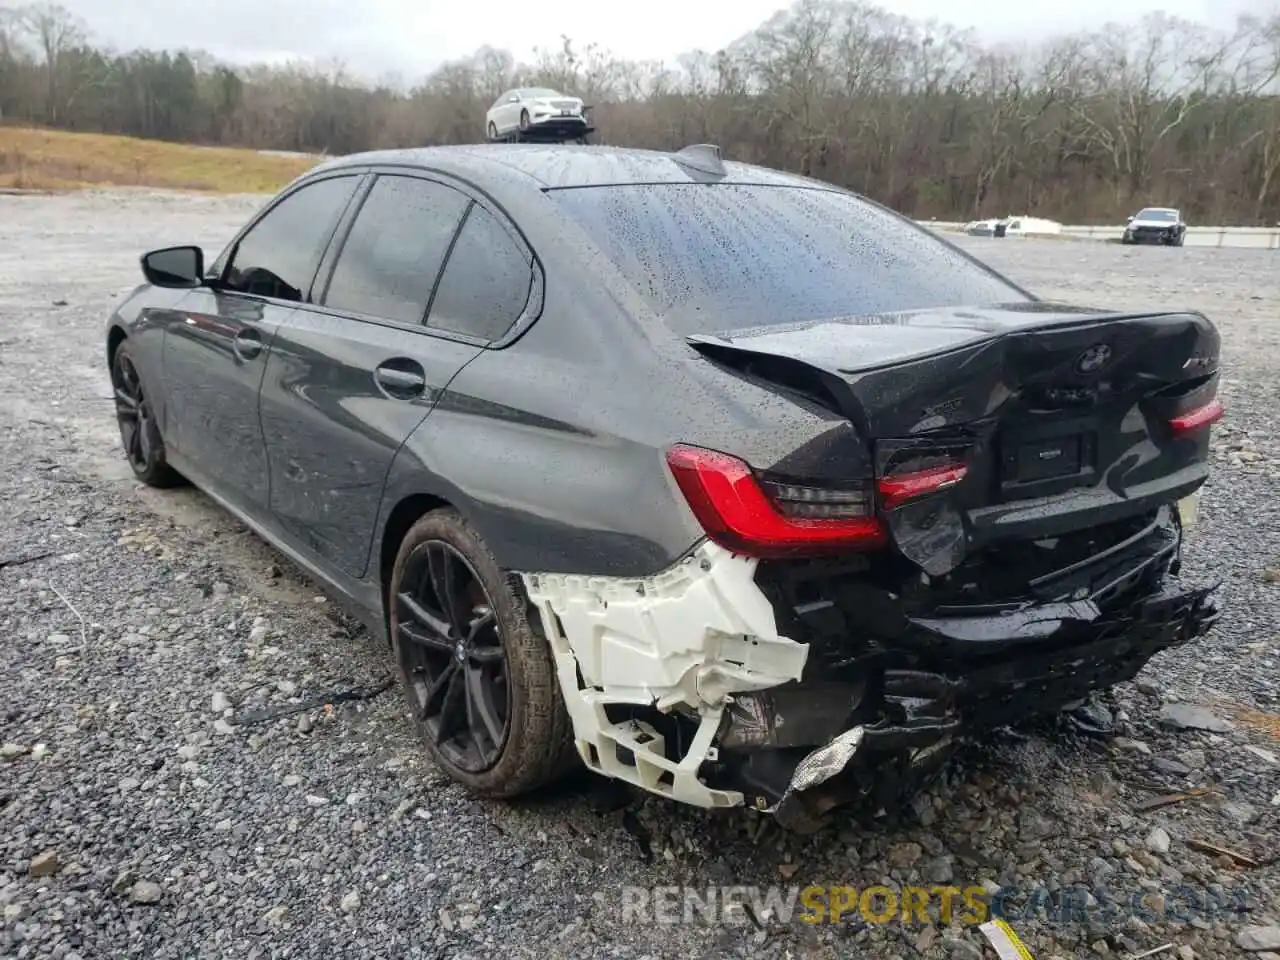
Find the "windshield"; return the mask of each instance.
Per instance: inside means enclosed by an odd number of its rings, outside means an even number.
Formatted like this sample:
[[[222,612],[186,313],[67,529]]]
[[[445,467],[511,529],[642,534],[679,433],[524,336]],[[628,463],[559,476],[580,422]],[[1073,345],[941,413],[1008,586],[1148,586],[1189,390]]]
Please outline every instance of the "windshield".
[[[708,333],[861,314],[885,313],[944,306],[979,305],[1028,301],[1026,294],[925,231],[868,202],[846,194],[821,189],[723,184],[661,184],[576,188],[547,191],[586,231],[667,324],[680,334]]]
[[[1135,219],[1168,222],[1176,222],[1177,218],[1177,212],[1169,209],[1153,208],[1145,208],[1139,212]]]
[[[525,88],[522,92],[525,97],[529,98],[538,99],[559,98],[563,96],[558,91],[548,88]]]

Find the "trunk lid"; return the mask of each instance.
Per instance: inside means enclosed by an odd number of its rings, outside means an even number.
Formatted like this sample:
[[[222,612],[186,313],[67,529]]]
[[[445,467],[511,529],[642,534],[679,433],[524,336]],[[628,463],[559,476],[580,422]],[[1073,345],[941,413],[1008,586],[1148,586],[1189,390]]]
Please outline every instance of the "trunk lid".
[[[1116,313],[1042,302],[995,307],[935,309],[885,315],[849,317],[687,338],[707,358],[809,396],[848,418],[864,437],[872,454],[877,479],[961,461],[967,468],[963,481],[938,495],[888,511],[890,525],[900,550],[931,573],[949,571],[980,543],[997,538],[1055,536],[1155,509],[1195,491],[1207,476],[1208,430],[1182,437],[1169,428],[1171,419],[1210,402],[1216,394],[1220,336],[1205,316],[1190,312]]]

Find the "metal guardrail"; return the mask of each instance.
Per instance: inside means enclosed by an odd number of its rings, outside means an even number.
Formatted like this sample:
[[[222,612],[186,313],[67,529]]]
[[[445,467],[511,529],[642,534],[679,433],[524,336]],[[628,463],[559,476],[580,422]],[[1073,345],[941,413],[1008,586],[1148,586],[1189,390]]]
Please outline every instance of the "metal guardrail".
[[[1225,248],[1244,248],[1280,250],[1280,228],[1208,226],[1188,226],[1185,246]],[[1119,241],[1126,227],[1122,225],[1112,226],[1086,225],[1064,225],[1062,232],[1064,236],[1101,241]],[[926,228],[951,232],[964,232],[965,223],[936,221],[916,221]]]

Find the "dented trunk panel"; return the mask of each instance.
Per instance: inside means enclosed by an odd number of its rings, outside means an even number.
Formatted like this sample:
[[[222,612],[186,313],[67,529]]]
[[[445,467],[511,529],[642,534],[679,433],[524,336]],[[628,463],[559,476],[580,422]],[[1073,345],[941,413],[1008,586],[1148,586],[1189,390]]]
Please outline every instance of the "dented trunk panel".
[[[1126,386],[1142,380],[1168,382],[1186,380],[1216,368],[1220,345],[1217,331],[1200,313],[1119,313],[1039,301],[984,307],[959,307],[841,318],[784,326],[771,326],[717,336],[694,335],[687,338],[694,347],[711,355],[744,354],[795,360],[823,374],[847,415],[871,436],[893,436],[988,417],[1012,395],[1028,388],[1086,386],[1101,382]],[[1086,350],[1104,345],[1106,354],[1092,354],[1076,369]]]
[[[694,347],[718,362],[823,400],[849,418],[871,451],[871,472],[878,477],[956,459],[968,468],[963,481],[940,496],[889,511],[888,520],[897,548],[931,575],[945,573],[982,545],[1001,538],[1054,535],[1142,513],[1193,493],[1207,478],[1207,434],[1179,439],[1168,429],[1169,418],[1214,398],[1217,387],[1219,336],[1207,319],[1195,313],[1118,314],[1034,302],[995,308],[961,308],[853,318],[743,332],[722,338],[690,337]]]

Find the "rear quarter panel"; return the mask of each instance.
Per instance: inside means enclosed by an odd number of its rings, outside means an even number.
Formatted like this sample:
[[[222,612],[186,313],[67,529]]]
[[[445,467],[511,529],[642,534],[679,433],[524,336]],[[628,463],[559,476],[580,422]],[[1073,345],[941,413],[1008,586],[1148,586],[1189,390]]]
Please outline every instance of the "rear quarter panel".
[[[578,283],[547,265],[547,299],[540,319],[514,344],[484,351],[455,377],[432,412],[399,452],[388,479],[380,530],[397,503],[414,494],[431,494],[456,506],[480,532],[503,568],[524,571],[645,577],[677,561],[703,536],[666,466],[665,451],[672,442],[692,443],[740,455],[761,469],[781,463],[802,471],[806,462],[829,461],[833,455],[860,456],[861,446],[849,422],[827,411],[811,409],[714,367],[644,312],[642,305],[589,271]]]

